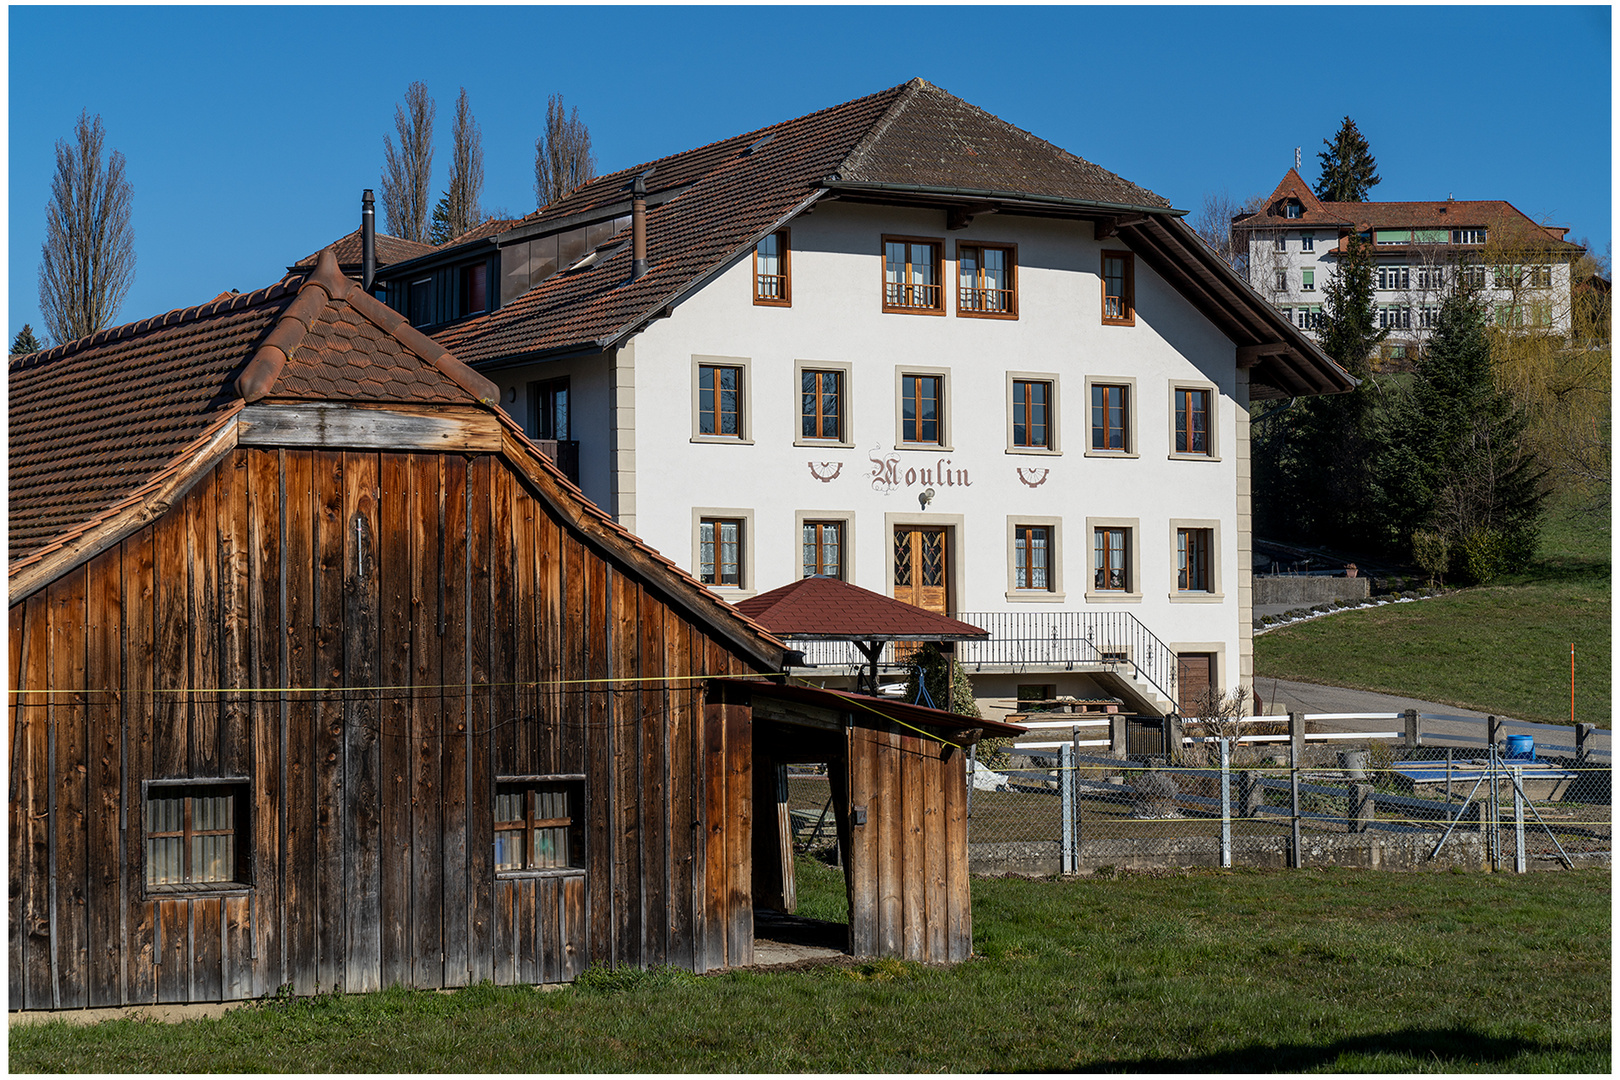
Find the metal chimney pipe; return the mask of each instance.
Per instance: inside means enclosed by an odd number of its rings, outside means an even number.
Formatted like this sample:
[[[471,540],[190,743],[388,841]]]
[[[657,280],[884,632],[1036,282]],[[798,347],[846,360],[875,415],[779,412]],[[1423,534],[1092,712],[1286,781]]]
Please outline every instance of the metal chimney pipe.
[[[646,211],[646,188],[644,176],[639,175],[633,180],[632,191],[632,264],[630,281],[637,280],[647,272]]]
[[[372,189],[364,189],[362,201],[362,288],[369,295],[372,291],[376,274],[374,197]]]

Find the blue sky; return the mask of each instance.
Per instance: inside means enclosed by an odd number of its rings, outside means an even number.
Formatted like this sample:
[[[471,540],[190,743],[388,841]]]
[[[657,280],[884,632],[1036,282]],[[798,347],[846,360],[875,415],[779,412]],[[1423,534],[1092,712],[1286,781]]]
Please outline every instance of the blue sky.
[[[1349,114],[1369,140],[1383,179],[1374,199],[1501,198],[1608,253],[1611,234],[1611,13],[1607,7],[1235,7],[575,8],[291,7],[251,8],[13,7],[9,9],[9,267],[7,338],[28,321],[38,330],[37,269],[56,140],[67,136],[81,108],[102,115],[109,144],[127,156],[139,264],[120,322],[274,282],[288,264],[357,226],[360,190],[379,186],[383,139],[408,82],[423,80],[439,103],[435,190],[445,185],[454,97],[465,85],[485,139],[485,209],[533,210],[532,149],[550,92],[561,92],[589,126],[601,170],[616,169],[845,101],[918,76],[1195,211],[1206,192],[1269,193],[1303,147],[1305,179],[1315,181],[1317,150]]]

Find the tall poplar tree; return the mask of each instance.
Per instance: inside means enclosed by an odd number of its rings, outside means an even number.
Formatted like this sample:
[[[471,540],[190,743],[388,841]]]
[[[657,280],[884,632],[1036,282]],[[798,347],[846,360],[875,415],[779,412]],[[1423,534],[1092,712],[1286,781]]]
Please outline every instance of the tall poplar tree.
[[[594,178],[596,161],[592,153],[589,129],[580,121],[577,106],[565,113],[561,94],[552,94],[548,101],[544,131],[535,144],[535,193],[538,206],[545,206]]]
[[[132,188],[126,177],[124,156],[116,150],[104,156],[105,134],[101,118],[81,111],[71,139],[56,142],[56,170],[46,211],[46,229],[38,275],[40,309],[50,336],[60,344],[75,340],[111,325],[133,281],[136,259],[131,221]]]
[[[404,105],[396,106],[395,125],[401,143],[397,149],[391,138],[385,135],[385,161],[381,184],[388,231],[391,235],[421,243],[428,242],[428,225],[433,151],[432,136],[436,105],[422,82],[410,83],[406,92]]]
[[[463,86],[458,97],[452,131],[453,143],[449,185],[433,211],[430,241],[436,244],[443,243],[467,232],[483,220],[479,202],[484,175],[481,129],[472,115],[467,92]]]
[[[1367,142],[1350,116],[1345,116],[1340,129],[1332,141],[1322,140],[1326,149],[1318,154],[1321,172],[1314,192],[1321,200],[1333,202],[1365,202],[1370,189],[1380,182],[1375,161]]]

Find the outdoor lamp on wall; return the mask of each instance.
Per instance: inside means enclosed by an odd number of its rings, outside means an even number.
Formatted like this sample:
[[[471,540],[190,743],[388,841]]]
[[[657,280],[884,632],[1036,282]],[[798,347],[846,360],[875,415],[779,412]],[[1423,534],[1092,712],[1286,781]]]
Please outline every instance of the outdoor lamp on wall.
[[[506,401],[509,403],[515,402],[516,394],[515,386],[509,386],[506,390]]]
[[[933,487],[929,487],[919,494],[919,501],[921,509],[926,509],[935,496],[936,492]]]

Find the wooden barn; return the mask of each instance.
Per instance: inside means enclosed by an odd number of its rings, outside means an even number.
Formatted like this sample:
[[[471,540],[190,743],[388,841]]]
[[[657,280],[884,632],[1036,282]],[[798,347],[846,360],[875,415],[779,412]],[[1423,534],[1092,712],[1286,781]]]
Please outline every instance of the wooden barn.
[[[9,987],[12,1010],[244,999],[278,991],[568,981],[590,964],[712,969],[752,962],[754,905],[791,908],[791,859],[776,775],[789,760],[830,763],[850,894],[850,951],[944,961],[970,951],[963,747],[992,725],[852,695],[780,685],[785,646],[592,506],[494,404],[496,388],[344,277],[328,252],[308,273],[10,361]]]

